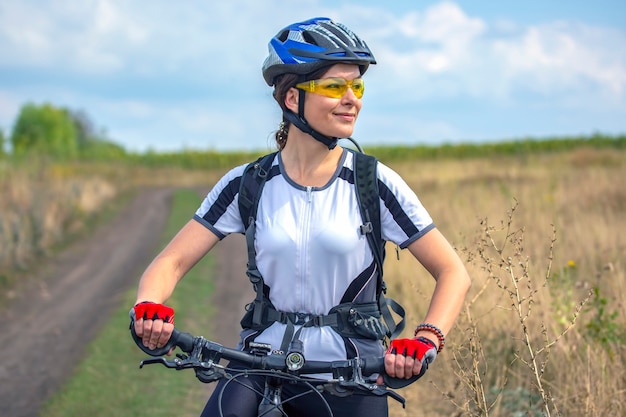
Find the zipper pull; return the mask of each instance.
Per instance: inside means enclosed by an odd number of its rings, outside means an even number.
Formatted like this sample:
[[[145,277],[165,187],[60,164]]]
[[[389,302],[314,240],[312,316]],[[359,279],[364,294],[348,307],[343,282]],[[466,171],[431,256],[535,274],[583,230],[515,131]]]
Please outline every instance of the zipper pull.
[[[312,186],[307,186],[307,197],[309,204],[312,200]]]

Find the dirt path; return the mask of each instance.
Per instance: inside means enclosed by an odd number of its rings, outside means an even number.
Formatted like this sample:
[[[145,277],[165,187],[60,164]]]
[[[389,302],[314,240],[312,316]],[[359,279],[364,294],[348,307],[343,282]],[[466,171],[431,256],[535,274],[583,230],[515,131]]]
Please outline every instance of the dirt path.
[[[107,320],[112,310],[118,307],[120,297],[128,288],[137,284],[137,278],[154,254],[170,210],[172,190],[150,189],[140,193],[129,206],[120,213],[114,221],[95,231],[93,235],[58,255],[42,272],[41,284],[22,292],[7,309],[3,308],[0,323],[0,344],[2,353],[0,364],[0,415],[10,417],[35,417],[44,401],[59,387],[71,372],[75,361],[82,356],[85,347]],[[220,281],[216,283],[215,300],[239,306],[235,308],[220,308],[222,316],[214,334],[227,345],[237,341],[239,312],[249,294],[228,284],[244,271],[240,270],[246,262],[234,254],[244,254],[243,240],[238,237],[227,238],[216,248]],[[47,319],[47,325],[41,326],[39,319]],[[37,352],[47,352],[46,357],[37,356]],[[33,352],[30,358],[24,352]]]

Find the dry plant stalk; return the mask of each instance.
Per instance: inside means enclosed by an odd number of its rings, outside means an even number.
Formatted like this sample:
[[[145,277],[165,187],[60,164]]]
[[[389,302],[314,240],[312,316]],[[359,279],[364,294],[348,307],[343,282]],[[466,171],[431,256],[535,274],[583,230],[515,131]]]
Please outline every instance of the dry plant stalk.
[[[465,312],[456,327],[465,327],[464,332],[470,335],[468,342],[463,348],[457,347],[453,353],[457,376],[468,394],[462,402],[446,394],[448,398],[463,415],[488,416],[497,409],[508,380],[507,375],[511,373],[514,362],[520,361],[530,373],[533,383],[533,388],[540,396],[543,416],[560,415],[544,375],[550,359],[551,348],[569,331],[574,327],[577,317],[592,294],[577,304],[574,312],[563,330],[554,336],[550,336],[544,322],[540,323],[540,335],[529,324],[536,297],[542,288],[546,287],[550,278],[556,232],[554,227],[548,251],[548,265],[541,285],[536,285],[531,275],[529,257],[524,255],[524,229],[513,227],[513,217],[518,205],[516,200],[505,221],[499,228],[490,225],[485,218],[481,223],[482,231],[478,248],[478,259],[488,278],[475,296],[466,302]],[[489,370],[479,325],[482,320],[490,318],[488,313],[475,319],[473,312],[473,307],[478,299],[487,291],[491,283],[495,283],[498,288],[504,292],[511,302],[510,307],[499,307],[514,314],[522,333],[521,338],[513,339],[515,344],[522,343],[522,348],[515,348],[513,360],[498,372],[495,385],[497,393],[494,398],[489,398],[490,387],[485,385],[484,376]],[[528,415],[538,411],[529,400]],[[494,313],[497,306],[488,312]],[[503,233],[503,238],[497,239]]]

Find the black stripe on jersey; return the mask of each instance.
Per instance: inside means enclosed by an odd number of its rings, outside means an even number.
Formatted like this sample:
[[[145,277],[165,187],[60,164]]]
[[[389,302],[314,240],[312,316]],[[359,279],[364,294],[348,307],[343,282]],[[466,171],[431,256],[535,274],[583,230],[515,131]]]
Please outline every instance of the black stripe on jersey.
[[[340,171],[338,175],[338,178],[342,179],[353,185],[355,184],[354,175],[354,174],[353,170],[351,170],[344,166]]]
[[[395,196],[383,182],[378,180],[379,194],[385,205],[398,225],[408,237],[414,236],[420,232],[419,230],[404,211],[398,202]]]
[[[211,225],[215,225],[219,219],[227,210],[234,200],[239,191],[242,177],[238,176],[228,183],[221,192],[216,200],[202,218]],[[280,169],[278,165],[273,165],[270,170],[267,177],[267,181],[280,174]]]
[[[357,278],[353,280],[344,294],[340,302],[340,303],[355,302],[370,302],[375,300],[378,280],[376,278],[377,272],[375,275],[376,269],[376,263],[372,262],[369,267],[359,274]],[[365,287],[369,285],[370,287],[370,291],[366,291]]]
[[[270,169],[270,171],[267,177],[267,181],[271,180],[274,177],[278,175],[280,175],[280,168],[278,164],[274,164]]]
[[[221,191],[217,199],[211,206],[208,211],[204,214],[203,219],[212,225],[216,224],[221,216],[227,211],[227,209],[233,201],[240,188],[241,179],[240,175],[229,182],[227,186]]]
[[[343,337],[342,338],[344,342],[344,346],[346,351],[346,355],[347,359],[352,359],[357,357],[358,355],[358,351],[354,343],[351,339]]]

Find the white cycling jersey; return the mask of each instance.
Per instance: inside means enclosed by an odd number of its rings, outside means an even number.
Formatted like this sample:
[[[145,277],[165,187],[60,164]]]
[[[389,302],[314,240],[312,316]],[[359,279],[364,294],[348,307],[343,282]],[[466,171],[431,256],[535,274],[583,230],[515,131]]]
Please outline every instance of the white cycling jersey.
[[[257,212],[255,245],[257,267],[270,291],[269,298],[278,311],[319,315],[327,314],[332,307],[347,301],[367,302],[376,300],[376,284],[377,274],[373,255],[365,236],[360,233],[360,227],[363,223],[353,179],[353,152],[344,151],[336,172],[324,187],[304,187],[291,180],[285,173],[279,151],[273,162],[277,175],[268,177],[261,194]],[[415,194],[398,174],[378,161],[377,173],[379,186],[382,238],[404,248],[434,227],[432,219]],[[220,239],[232,233],[244,233],[244,227],[238,208],[238,195],[240,180],[246,165],[241,165],[229,171],[208,194],[193,218],[214,232]],[[345,340],[330,327],[306,327],[300,334],[308,360],[339,360],[351,356],[381,356],[383,349],[381,342]],[[243,330],[240,348],[244,346],[245,338],[254,333],[254,341],[271,344],[275,350],[280,348],[285,330],[285,324],[274,323],[260,334]]]

